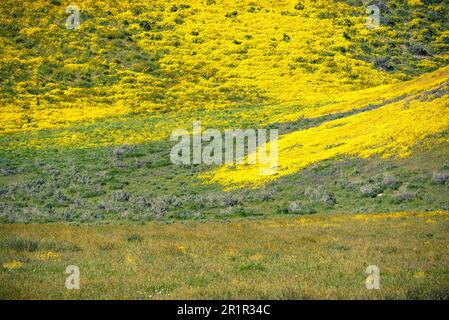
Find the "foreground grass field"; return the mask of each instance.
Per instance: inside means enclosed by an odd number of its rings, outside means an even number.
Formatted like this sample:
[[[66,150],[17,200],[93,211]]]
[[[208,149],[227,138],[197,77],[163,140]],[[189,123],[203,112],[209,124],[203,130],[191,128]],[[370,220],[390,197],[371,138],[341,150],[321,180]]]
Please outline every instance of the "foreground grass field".
[[[151,222],[143,225],[133,224],[87,225],[76,226],[65,224],[22,224],[0,225],[0,299],[56,299],[112,298],[117,299],[240,298],[305,299],[313,298],[424,299],[449,299],[449,212],[440,211],[415,213],[345,214],[297,216],[225,222],[211,221],[204,223],[191,221],[171,223]],[[65,270],[68,265],[79,266],[81,275],[81,290],[67,290],[65,286]],[[380,267],[380,290],[367,290],[365,284],[365,268],[371,264]]]

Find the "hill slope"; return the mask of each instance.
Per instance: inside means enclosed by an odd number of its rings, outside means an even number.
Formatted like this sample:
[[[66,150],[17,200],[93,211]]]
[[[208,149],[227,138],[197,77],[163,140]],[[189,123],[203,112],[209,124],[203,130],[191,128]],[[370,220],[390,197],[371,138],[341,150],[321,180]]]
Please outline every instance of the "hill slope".
[[[65,9],[70,2],[56,0],[42,1],[8,1],[1,3],[1,49],[0,71],[2,75],[1,106],[2,132],[42,129],[68,128],[74,125],[113,116],[140,113],[149,118],[159,111],[182,111],[262,105],[283,106],[272,113],[289,114],[299,107],[311,107],[341,100],[342,94],[389,83],[435,69],[448,63],[449,29],[446,17],[449,13],[447,7],[437,3],[421,4],[417,1],[390,1],[389,6],[378,4],[381,8],[382,26],[374,31],[366,29],[366,6],[356,1],[280,1],[274,5],[270,2],[261,2],[257,5],[249,1],[194,1],[186,4],[181,1],[118,1],[108,2],[78,1],[82,23],[79,30],[66,30],[65,25]]]
[[[343,155],[355,156],[365,158],[375,155],[403,157],[409,156],[411,147],[419,143],[425,143],[428,136],[439,134],[449,129],[449,68],[447,67],[422,78],[401,84],[403,90],[398,90],[394,87],[387,88],[386,92],[378,91],[380,97],[396,92],[397,96],[381,104],[376,105],[371,103],[370,107],[364,110],[360,106],[352,110],[363,111],[335,120],[331,120],[312,128],[283,135],[278,142],[279,148],[279,167],[276,175],[265,176],[259,174],[260,166],[249,166],[245,165],[225,167],[221,168],[211,175],[209,181],[244,187],[258,186],[262,183],[296,172],[305,167],[320,161]],[[337,107],[325,109],[341,112],[349,110]],[[440,142],[448,142],[447,136],[443,136]],[[417,93],[411,88],[422,87]],[[351,105],[345,104],[345,108]]]
[[[81,25],[79,30],[66,30],[65,25],[67,1],[6,1],[0,3],[0,122],[0,196],[0,218],[4,221],[81,221],[127,219],[205,219],[290,213],[339,212],[418,210],[449,210],[448,116],[449,44],[448,6],[434,1],[402,1],[376,2],[381,10],[381,28],[367,30],[365,5],[360,1],[262,1],[257,4],[250,1],[115,1],[111,2],[79,1]],[[170,162],[169,153],[173,143],[167,139],[174,128],[190,128],[194,120],[201,120],[204,128],[278,128],[280,132],[279,175],[266,177],[255,174],[257,167],[176,166]]]

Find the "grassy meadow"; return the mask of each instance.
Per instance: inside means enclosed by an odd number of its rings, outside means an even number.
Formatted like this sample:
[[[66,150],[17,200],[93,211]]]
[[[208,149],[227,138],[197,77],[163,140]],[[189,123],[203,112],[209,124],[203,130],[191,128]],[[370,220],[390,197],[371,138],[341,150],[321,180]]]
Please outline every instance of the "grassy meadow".
[[[76,29],[66,28],[68,0],[1,0],[0,9],[0,299],[213,299],[449,299],[449,7],[445,1],[421,0],[370,1],[380,9],[379,28],[367,28],[366,0],[258,0],[123,0],[105,1],[79,0],[80,26]],[[176,142],[169,138],[175,128],[191,131],[194,121],[200,121],[203,129],[277,129],[279,154],[276,175],[260,175],[258,164],[182,165],[171,163],[170,153]],[[64,285],[68,264],[81,268],[81,290],[67,290]],[[381,290],[367,290],[365,268],[377,264],[381,273]]]
[[[10,299],[449,299],[448,281],[449,217],[448,212],[435,212],[376,214],[349,214],[321,215],[250,220],[242,219],[227,221],[128,224],[87,224],[76,226],[60,223],[40,225],[17,224],[0,226],[0,262],[4,265],[0,275],[0,297]],[[66,290],[64,269],[70,264],[80,267],[80,290]],[[367,290],[365,284],[365,268],[373,263],[380,268],[380,290]]]

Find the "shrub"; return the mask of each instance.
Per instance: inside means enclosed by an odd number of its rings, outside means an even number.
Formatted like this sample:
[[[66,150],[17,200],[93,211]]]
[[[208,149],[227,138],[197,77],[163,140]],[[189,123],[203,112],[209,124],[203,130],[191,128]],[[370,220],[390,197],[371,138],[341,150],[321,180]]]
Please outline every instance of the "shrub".
[[[63,210],[60,215],[60,219],[64,221],[72,221],[76,220],[79,216],[79,214],[77,210],[70,208]]]
[[[374,66],[378,69],[384,71],[391,71],[395,68],[391,65],[390,59],[389,57],[381,56],[374,58]]]
[[[360,191],[363,197],[373,197],[377,195],[379,190],[379,188],[377,185],[371,184],[367,184],[360,187]]]
[[[91,211],[87,211],[87,212],[82,213],[79,218],[79,220],[83,222],[91,221],[95,218],[92,215]]]
[[[290,212],[296,214],[311,214],[316,213],[316,211],[314,207],[310,204],[304,204],[299,201],[291,201],[288,206],[287,212]]]
[[[112,192],[110,196],[111,200],[116,201],[123,202],[127,202],[129,199],[129,194],[121,190],[117,190],[119,191]]]
[[[409,44],[409,48],[412,54],[420,56],[428,56],[429,54],[428,50],[425,44],[414,42],[412,42]]]
[[[124,155],[126,152],[126,147],[121,147],[113,150],[113,154],[115,157],[119,157]]]
[[[143,239],[143,237],[137,234],[132,234],[127,237],[127,241],[130,242],[141,242]]]
[[[323,186],[319,186],[315,188],[308,188],[310,187],[305,188],[304,193],[305,196],[309,197],[312,201],[316,201],[320,199],[322,196],[323,192],[325,192],[322,187]]]
[[[300,2],[299,2],[295,5],[294,9],[297,10],[304,10],[305,8],[304,4]]]
[[[388,188],[396,188],[398,184],[398,181],[394,175],[390,173],[385,173],[383,176],[382,182],[381,182],[383,187]]]
[[[220,215],[228,215],[232,214],[233,210],[232,212],[232,207],[228,207],[226,208],[221,208],[219,212]]]
[[[238,14],[238,12],[236,11],[232,11],[234,12],[230,12],[225,15],[227,18],[235,18]]]
[[[449,181],[449,173],[445,172],[433,172],[432,178],[432,182],[438,184],[444,184],[448,179]]]
[[[273,200],[275,197],[275,190],[269,189],[268,189],[261,191],[258,195],[258,200],[259,200],[264,202]]]
[[[330,206],[334,206],[337,203],[336,198],[334,194],[329,192],[324,192],[320,200],[323,204]]]
[[[304,190],[300,190],[299,193],[300,195],[303,194],[309,198],[312,202],[317,202],[330,206],[332,206],[336,204],[336,198],[334,194],[326,190],[321,186],[316,187],[318,188],[305,188]]]
[[[153,199],[150,201],[151,215],[158,218],[163,217],[165,214],[169,209],[169,205],[166,199],[162,198],[155,198],[157,199]]]
[[[415,198],[417,194],[415,191],[412,191],[408,189],[408,185],[407,184],[403,184],[398,190],[394,192],[394,198],[400,202],[405,201],[407,201]]]
[[[142,208],[151,206],[149,201],[146,197],[142,196],[132,196],[134,195],[130,196],[128,202],[129,200],[130,207],[135,208]]]
[[[225,193],[221,203],[222,206],[235,206],[239,204],[243,201],[244,197],[243,195],[239,194]]]

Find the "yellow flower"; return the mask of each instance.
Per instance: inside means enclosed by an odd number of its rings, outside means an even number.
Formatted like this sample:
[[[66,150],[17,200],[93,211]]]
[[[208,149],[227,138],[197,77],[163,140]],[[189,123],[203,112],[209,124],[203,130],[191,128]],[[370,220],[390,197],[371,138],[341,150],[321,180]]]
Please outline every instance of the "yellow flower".
[[[422,5],[422,0],[407,0],[408,4],[412,6],[415,6]]]
[[[414,276],[416,278],[421,278],[425,277],[426,273],[425,275],[425,272],[421,271],[417,272],[416,272]]]
[[[356,156],[362,158],[367,158],[374,155],[385,157],[395,156],[400,158],[409,156],[411,147],[428,136],[443,131],[449,127],[449,113],[447,109],[449,97],[443,96],[430,101],[422,101],[419,95],[414,95],[407,103],[397,102],[385,105],[379,108],[339,119],[326,122],[316,127],[298,131],[280,136],[278,143],[279,163],[276,175],[259,175],[261,164],[248,166],[244,164],[223,166],[213,171],[200,174],[207,184],[218,183],[224,185],[225,189],[244,188],[244,187],[255,188],[284,176],[292,174],[315,163],[340,156]],[[267,143],[268,150],[272,143]]]
[[[249,259],[254,262],[258,262],[263,260],[264,259],[264,255],[260,254],[256,254],[251,256],[250,257]]]
[[[24,264],[21,262],[16,260],[12,260],[14,261],[8,262],[3,264],[3,268],[9,270],[17,269],[21,268]]]
[[[56,252],[50,251],[48,252],[39,254],[38,258],[42,260],[56,259],[57,258],[61,255],[60,254]]]
[[[135,258],[133,256],[128,254],[127,256],[126,254],[126,260],[127,264],[134,265],[135,263]]]

